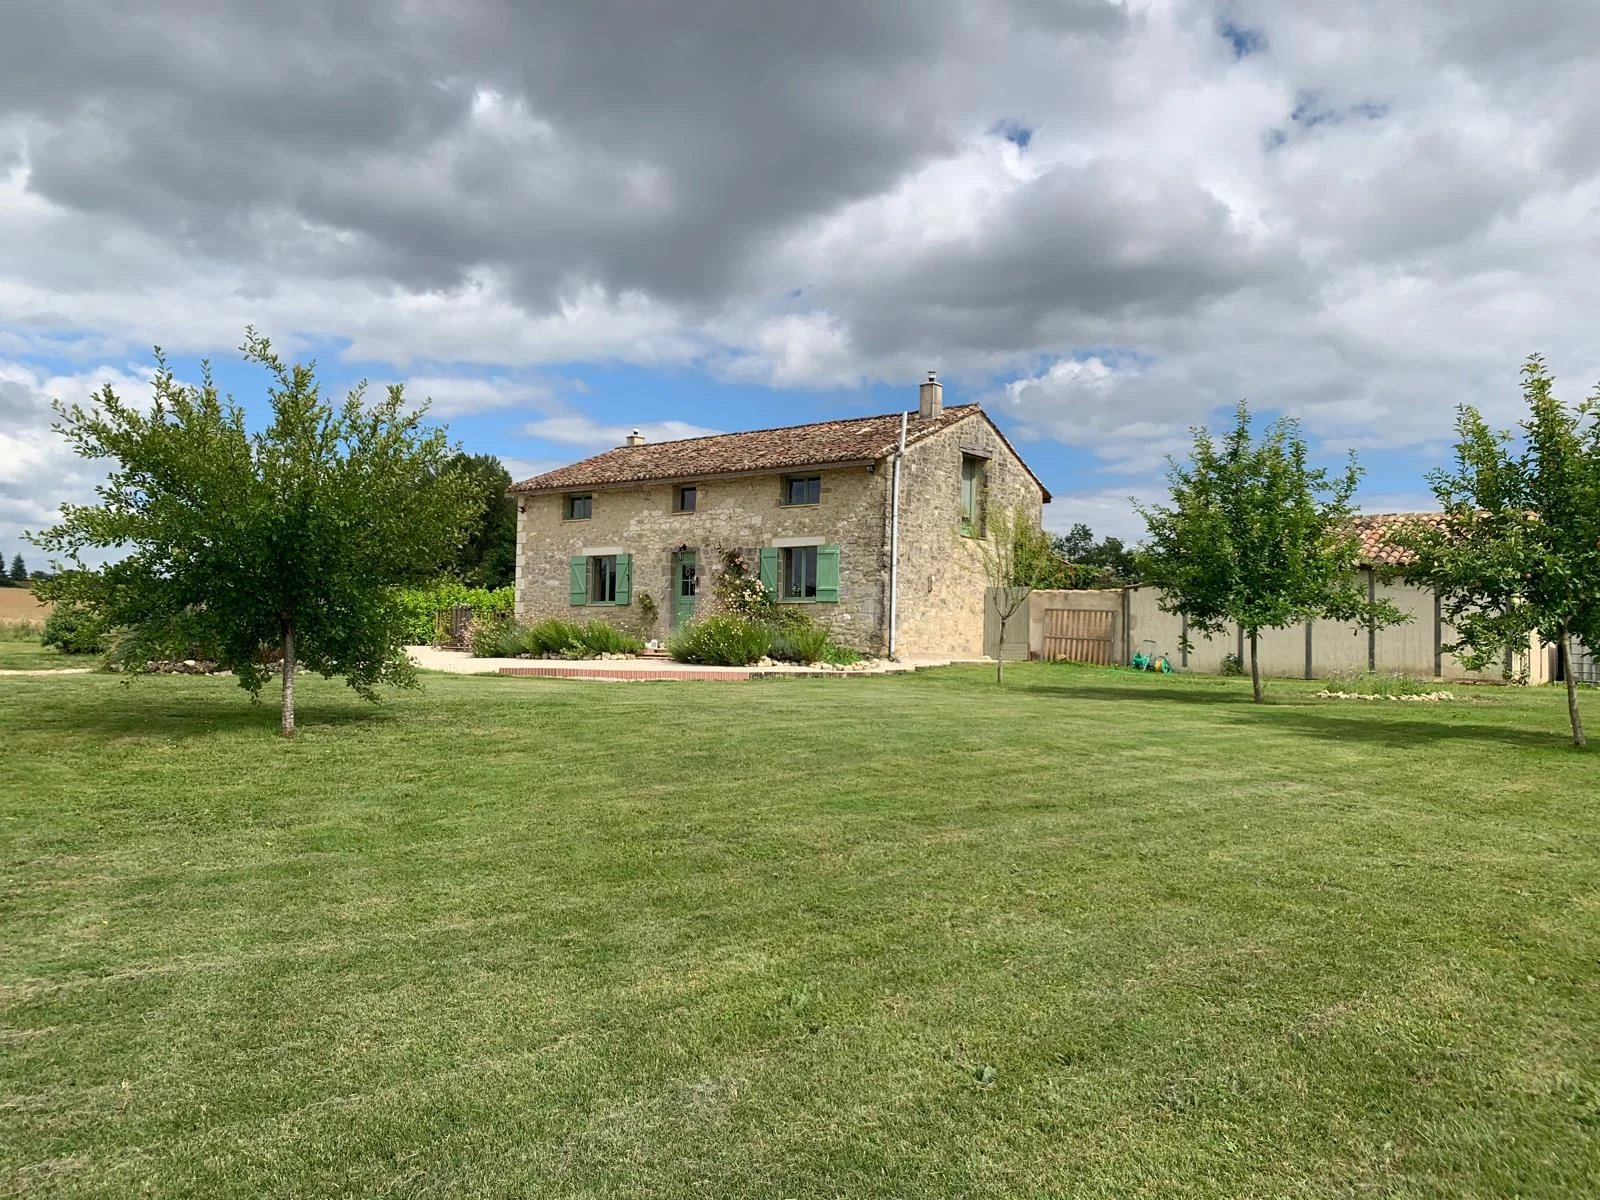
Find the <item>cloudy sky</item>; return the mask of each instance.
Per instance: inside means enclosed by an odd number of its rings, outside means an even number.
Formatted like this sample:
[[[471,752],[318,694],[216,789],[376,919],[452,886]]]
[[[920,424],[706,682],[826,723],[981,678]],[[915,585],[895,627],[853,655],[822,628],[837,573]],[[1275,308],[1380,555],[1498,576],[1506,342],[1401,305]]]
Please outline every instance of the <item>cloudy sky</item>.
[[[1136,533],[1125,497],[1159,492],[1161,458],[1244,396],[1260,411],[1297,414],[1329,459],[1360,450],[1373,509],[1425,504],[1422,472],[1445,451],[1453,405],[1472,401],[1509,420],[1520,359],[1542,350],[1574,399],[1600,378],[1600,80],[1600,5],[1591,0],[1125,0],[860,0],[534,3],[56,3],[13,9],[0,45],[0,551],[94,483],[49,434],[48,398],[83,399],[103,379],[139,393],[157,342],[188,372],[206,355],[241,400],[261,394],[234,351],[248,322],[322,365],[330,384],[407,379],[470,449],[498,453],[521,475],[610,446],[634,423],[656,438],[897,409],[911,404],[921,371],[939,368],[951,401],[982,400],[1056,493],[1049,523]]]

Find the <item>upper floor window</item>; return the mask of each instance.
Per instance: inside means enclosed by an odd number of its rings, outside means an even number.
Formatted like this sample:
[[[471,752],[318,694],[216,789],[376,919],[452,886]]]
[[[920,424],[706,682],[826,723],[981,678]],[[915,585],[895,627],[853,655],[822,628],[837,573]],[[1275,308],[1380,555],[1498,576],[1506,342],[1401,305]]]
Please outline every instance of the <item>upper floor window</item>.
[[[960,531],[965,537],[985,537],[985,520],[986,460],[975,455],[963,455],[961,463],[960,488]]]
[[[674,489],[673,511],[677,513],[694,513],[697,507],[698,490],[696,485],[680,485]]]
[[[808,476],[784,476],[782,483],[782,504],[787,505],[801,505],[818,504],[820,500],[820,488],[821,480],[818,474]]]
[[[593,498],[591,494],[575,494],[563,497],[563,518],[567,520],[586,520],[591,518]]]

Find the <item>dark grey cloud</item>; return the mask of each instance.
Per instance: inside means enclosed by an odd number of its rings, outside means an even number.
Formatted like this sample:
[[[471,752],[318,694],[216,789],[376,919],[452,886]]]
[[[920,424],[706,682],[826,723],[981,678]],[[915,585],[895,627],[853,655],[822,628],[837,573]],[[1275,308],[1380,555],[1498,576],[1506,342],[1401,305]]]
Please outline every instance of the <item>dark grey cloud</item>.
[[[463,361],[515,368],[596,359],[679,365],[790,387],[908,379],[931,362],[984,387],[1032,430],[1098,448],[1112,464],[1242,395],[1301,411],[1331,436],[1421,439],[1459,399],[1491,402],[1528,349],[1547,349],[1564,375],[1600,373],[1588,325],[1600,295],[1592,270],[1600,208],[1599,6],[1588,0],[1366,0],[1293,6],[1259,0],[895,0],[774,6],[727,0],[693,3],[231,3],[139,5],[69,1],[20,7],[0,41],[0,333],[85,332],[201,350],[232,347],[241,323],[352,340],[354,355],[398,364]]]

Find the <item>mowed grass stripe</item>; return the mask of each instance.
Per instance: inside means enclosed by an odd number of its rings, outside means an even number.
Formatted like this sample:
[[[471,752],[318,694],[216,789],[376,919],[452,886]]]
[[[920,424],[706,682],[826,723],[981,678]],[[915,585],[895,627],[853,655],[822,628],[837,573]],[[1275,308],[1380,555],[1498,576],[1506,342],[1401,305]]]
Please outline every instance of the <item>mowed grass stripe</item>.
[[[1272,705],[1254,707],[1239,683],[1033,665],[996,690],[979,668],[875,680],[622,685],[440,676],[376,709],[313,679],[294,745],[227,680],[84,677],[0,680],[4,757],[4,1083],[12,1190],[40,1194],[914,1195],[1573,1195],[1599,1182],[1600,918],[1595,759],[1563,748],[1559,696],[1476,688],[1452,706],[1310,700],[1312,685],[1274,684]]]

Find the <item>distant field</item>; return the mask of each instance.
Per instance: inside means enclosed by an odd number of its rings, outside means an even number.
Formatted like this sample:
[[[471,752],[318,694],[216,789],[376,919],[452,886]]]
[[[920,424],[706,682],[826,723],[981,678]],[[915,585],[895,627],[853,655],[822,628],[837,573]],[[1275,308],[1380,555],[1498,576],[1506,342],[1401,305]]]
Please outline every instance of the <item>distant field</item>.
[[[48,616],[53,607],[51,603],[38,601],[27,588],[0,588],[0,621],[5,623],[28,620],[41,621]]]
[[[256,707],[226,678],[0,678],[0,1196],[473,1198],[993,1197],[1171,1200],[1600,1197],[1600,755],[1570,749],[1559,691],[1475,688],[1446,704],[1316,700],[1314,683],[1272,683],[1267,705],[1249,703],[1247,682],[1019,663],[1002,689],[979,667],[871,679],[627,685],[439,675],[374,707],[316,676],[304,680],[297,741],[276,739],[275,690]]]

